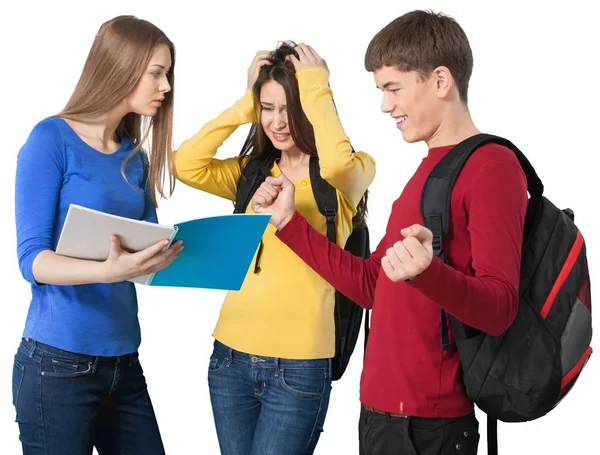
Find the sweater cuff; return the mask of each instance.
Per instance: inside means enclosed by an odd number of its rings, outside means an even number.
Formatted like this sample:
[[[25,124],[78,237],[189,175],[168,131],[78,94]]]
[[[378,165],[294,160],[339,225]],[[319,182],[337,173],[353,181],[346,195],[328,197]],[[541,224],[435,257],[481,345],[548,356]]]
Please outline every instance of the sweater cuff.
[[[251,123],[256,123],[257,119],[254,103],[254,98],[253,93],[251,89],[247,89],[243,97],[236,102],[234,106],[238,111],[241,117],[242,124]]]
[[[316,66],[309,66],[302,68],[296,72],[296,77],[298,81],[299,91],[301,99],[309,92],[318,87],[329,87],[329,72],[324,68]]]
[[[289,244],[293,239],[297,237],[298,232],[302,231],[302,227],[306,225],[307,220],[296,210],[292,217],[284,227],[280,230],[276,232],[276,236],[284,243]]]
[[[422,273],[411,280],[407,281],[407,284],[420,291],[427,296],[431,295],[431,290],[440,284],[440,273],[443,273],[443,268],[446,265],[437,256],[433,256],[432,260],[428,268],[422,272]]]

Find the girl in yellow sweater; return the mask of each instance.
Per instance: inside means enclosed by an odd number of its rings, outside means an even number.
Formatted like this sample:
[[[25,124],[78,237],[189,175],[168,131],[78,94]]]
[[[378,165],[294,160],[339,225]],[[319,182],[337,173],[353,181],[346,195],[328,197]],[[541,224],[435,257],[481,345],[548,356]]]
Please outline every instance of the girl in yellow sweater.
[[[211,400],[221,452],[226,455],[269,454],[309,454],[313,452],[323,427],[331,388],[331,359],[335,354],[334,289],[275,237],[275,229],[270,225],[240,291],[227,293],[214,334],[214,351],[210,360],[208,377]],[[273,52],[263,51],[257,54],[248,71],[248,88],[244,96],[180,147],[175,155],[177,176],[182,182],[199,189],[234,201],[243,168],[250,157],[271,154],[277,157],[270,171],[274,177],[282,173],[296,186],[296,207],[319,232],[326,233],[326,220],[317,207],[309,176],[310,156],[318,156],[321,176],[336,189],[339,208],[336,221],[337,244],[343,246],[352,230],[353,218],[364,218],[366,205],[365,192],[376,174],[373,158],[363,152],[354,152],[339,120],[328,83],[329,74],[326,64],[310,46],[285,43]],[[214,158],[219,147],[239,126],[248,123],[253,124],[240,156],[222,160]],[[253,213],[249,203],[246,212]]]

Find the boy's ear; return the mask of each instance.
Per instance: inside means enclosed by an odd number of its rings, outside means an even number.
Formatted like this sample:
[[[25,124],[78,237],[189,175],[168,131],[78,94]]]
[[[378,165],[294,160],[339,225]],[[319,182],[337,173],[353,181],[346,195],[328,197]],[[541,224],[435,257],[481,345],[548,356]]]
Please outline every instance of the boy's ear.
[[[436,88],[437,92],[439,98],[446,98],[454,86],[454,80],[450,71],[447,67],[443,66],[439,66],[433,70],[432,75],[436,84]]]

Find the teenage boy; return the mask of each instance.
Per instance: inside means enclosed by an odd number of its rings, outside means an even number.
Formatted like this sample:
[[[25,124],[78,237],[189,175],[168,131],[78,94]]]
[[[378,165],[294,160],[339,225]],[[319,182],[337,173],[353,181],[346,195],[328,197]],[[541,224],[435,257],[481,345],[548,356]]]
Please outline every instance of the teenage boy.
[[[371,328],[361,380],[360,453],[377,455],[390,453],[416,455],[477,454],[479,435],[473,404],[465,395],[459,356],[456,349],[441,350],[441,309],[469,326],[493,335],[500,335],[510,326],[517,312],[522,236],[528,198],[526,178],[513,151],[496,144],[484,145],[467,161],[452,191],[450,226],[444,243],[447,264],[432,254],[432,232],[425,227],[420,211],[420,198],[424,184],[431,170],[453,146],[479,132],[471,118],[467,103],[467,92],[473,64],[472,52],[466,35],[456,21],[445,15],[422,11],[413,11],[398,18],[384,28],[372,39],[365,56],[365,68],[374,74],[376,84],[383,92],[382,112],[391,114],[407,143],[426,141],[428,153],[393,205],[385,235],[369,260],[357,258],[341,249],[311,227],[294,207],[294,185],[283,176],[268,178],[255,194],[252,205],[256,212],[271,213],[278,237],[333,286],[363,307],[372,309]],[[451,340],[452,331],[446,319]]]

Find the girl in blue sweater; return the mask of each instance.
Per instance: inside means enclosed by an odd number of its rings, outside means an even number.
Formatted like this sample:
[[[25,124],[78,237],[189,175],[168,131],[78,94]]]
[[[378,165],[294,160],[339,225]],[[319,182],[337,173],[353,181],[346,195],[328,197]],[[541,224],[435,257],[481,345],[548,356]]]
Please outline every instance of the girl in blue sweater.
[[[171,146],[173,108],[174,46],[164,33],[151,23],[129,16],[120,16],[103,24],[97,34],[74,92],[62,112],[37,124],[19,153],[16,178],[16,220],[19,264],[24,278],[31,283],[32,295],[22,340],[15,357],[13,373],[13,397],[24,455],[90,455],[94,446],[100,454],[164,454],[163,446],[137,352],[140,337],[135,286],[128,279],[163,269],[173,261],[183,246],[177,243],[165,251],[166,239],[140,252],[130,253],[122,249],[116,236],[105,240],[111,243],[110,255],[104,263],[60,256],[54,252],[70,203],[77,204],[116,215],[157,223],[156,202],[165,192],[162,178],[166,170],[169,175],[169,195],[173,189]],[[141,147],[150,133],[152,137],[149,158]]]

